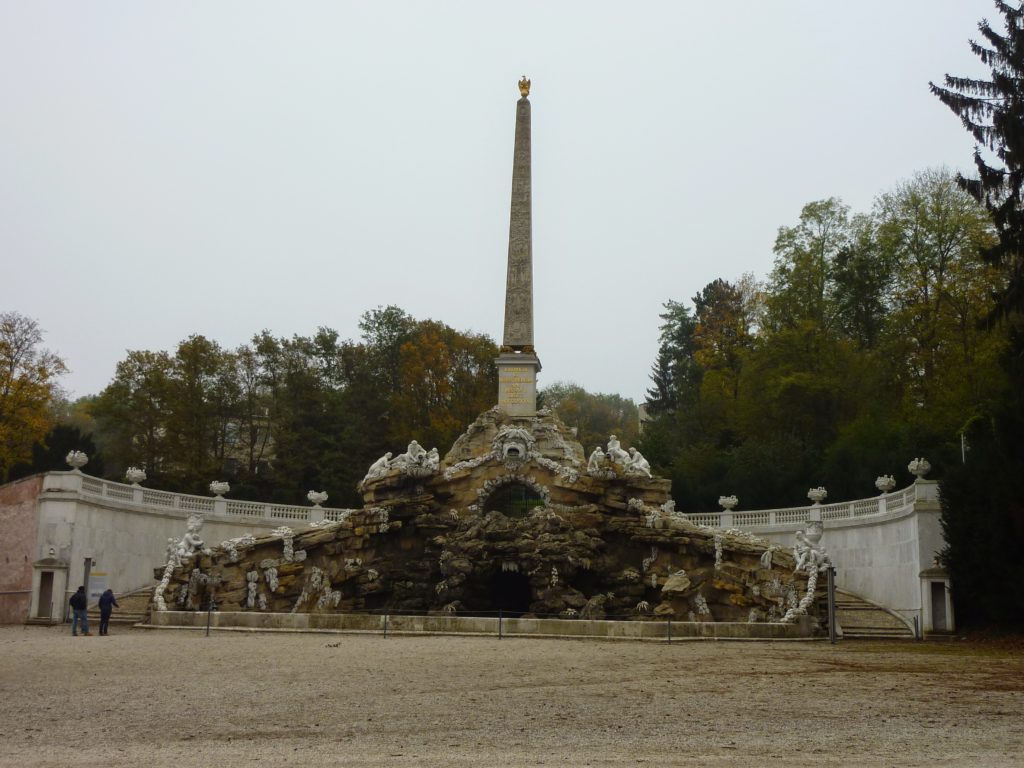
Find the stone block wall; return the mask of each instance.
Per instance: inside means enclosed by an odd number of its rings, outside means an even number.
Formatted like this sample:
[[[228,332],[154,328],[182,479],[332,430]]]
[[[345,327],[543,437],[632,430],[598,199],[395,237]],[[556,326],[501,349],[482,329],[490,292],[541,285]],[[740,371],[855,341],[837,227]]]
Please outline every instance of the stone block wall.
[[[32,588],[32,565],[35,559],[37,532],[37,498],[42,487],[43,475],[35,475],[15,482],[0,486],[0,530],[3,540],[3,546],[0,552],[0,624],[23,622],[28,615]]]

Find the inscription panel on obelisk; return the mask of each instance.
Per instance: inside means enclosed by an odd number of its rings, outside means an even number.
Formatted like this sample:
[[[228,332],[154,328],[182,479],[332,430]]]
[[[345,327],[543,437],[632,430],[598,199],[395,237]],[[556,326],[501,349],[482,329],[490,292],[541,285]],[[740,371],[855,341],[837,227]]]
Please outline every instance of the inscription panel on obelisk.
[[[529,355],[525,361],[522,355],[502,355],[498,360],[499,397],[498,406],[509,415],[533,415],[536,410],[536,379],[537,359]]]

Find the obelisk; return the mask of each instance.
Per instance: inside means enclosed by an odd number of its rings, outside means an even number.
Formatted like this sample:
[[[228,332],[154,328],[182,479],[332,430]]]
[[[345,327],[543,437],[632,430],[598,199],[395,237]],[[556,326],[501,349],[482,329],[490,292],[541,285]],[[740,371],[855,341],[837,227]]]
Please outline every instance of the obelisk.
[[[531,109],[528,97],[531,82],[524,76],[519,82],[521,97],[517,103],[510,218],[503,343],[500,356],[496,361],[498,373],[498,407],[510,416],[533,416],[536,412],[536,376],[542,367],[534,349],[533,332],[531,151]]]

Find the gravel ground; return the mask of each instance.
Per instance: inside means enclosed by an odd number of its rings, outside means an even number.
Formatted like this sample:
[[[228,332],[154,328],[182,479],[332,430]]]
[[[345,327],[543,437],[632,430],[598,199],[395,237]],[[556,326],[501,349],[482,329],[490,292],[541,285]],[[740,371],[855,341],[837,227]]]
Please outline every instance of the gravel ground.
[[[113,628],[114,635],[72,638],[66,628],[0,627],[0,766],[412,766],[619,766],[624,765],[749,766],[1024,766],[1024,656],[1015,648],[982,643],[784,642],[684,642],[671,645],[631,642],[307,634],[200,633]]]

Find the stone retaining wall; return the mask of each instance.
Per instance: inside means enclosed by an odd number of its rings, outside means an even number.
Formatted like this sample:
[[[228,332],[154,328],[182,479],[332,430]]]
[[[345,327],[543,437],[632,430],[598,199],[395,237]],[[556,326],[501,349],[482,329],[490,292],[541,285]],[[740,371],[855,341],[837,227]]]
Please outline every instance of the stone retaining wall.
[[[191,612],[165,611],[152,613],[148,627],[163,629],[206,629],[208,618],[212,630],[370,633],[389,634],[423,634],[499,636],[499,617],[424,616],[394,615],[231,612]],[[677,640],[701,638],[714,639],[803,639],[812,637],[815,623],[810,617],[800,617],[792,624],[770,623],[565,620],[552,618],[504,618],[500,620],[502,637],[550,637],[662,641]]]
[[[0,528],[3,544],[0,554],[0,623],[12,623],[24,621],[28,614],[32,594],[33,570],[32,564],[37,557],[36,549],[37,531],[37,498],[42,487],[43,475],[36,475],[0,486]]]

